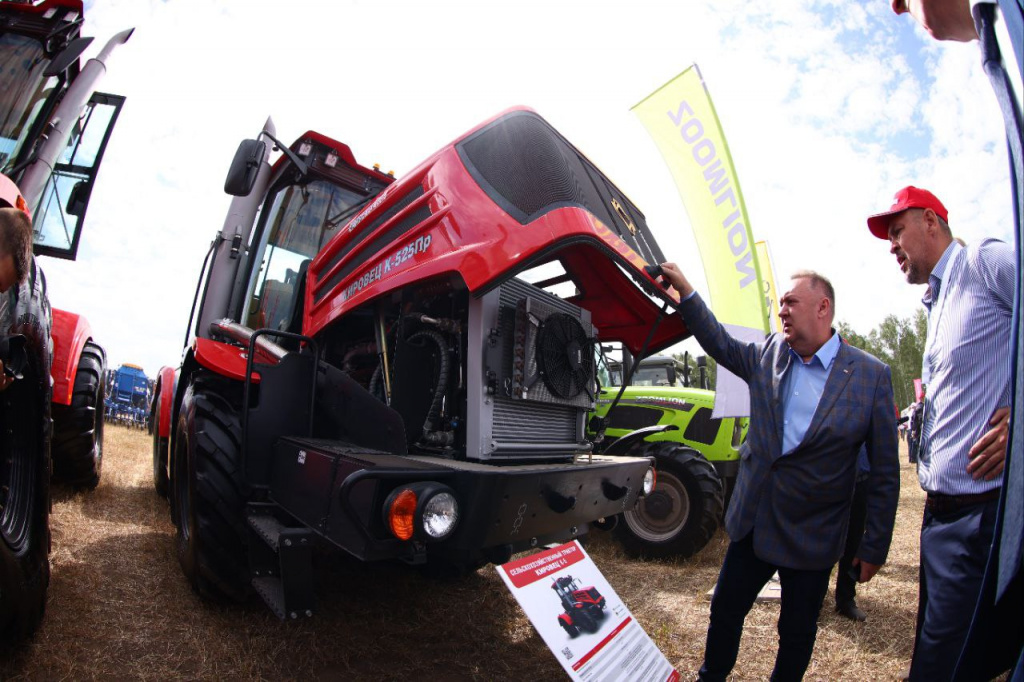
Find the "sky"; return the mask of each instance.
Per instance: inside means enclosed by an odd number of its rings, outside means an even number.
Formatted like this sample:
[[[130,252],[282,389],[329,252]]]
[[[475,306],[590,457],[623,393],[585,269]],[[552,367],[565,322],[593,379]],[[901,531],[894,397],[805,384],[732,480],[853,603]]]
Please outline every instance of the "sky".
[[[888,208],[897,189],[909,184],[931,189],[947,207],[953,232],[969,242],[992,236],[1012,242],[1011,200],[1001,118],[974,44],[936,43],[907,16],[895,17],[887,0],[656,1],[548,0],[487,1],[293,0],[87,0],[84,35],[96,36],[89,57],[116,31],[135,26],[133,37],[113,54],[100,89],[128,97],[94,188],[77,263],[42,258],[53,306],[86,315],[111,367],[130,361],[153,376],[161,365],[178,365],[202,260],[228,209],[223,180],[239,140],[256,136],[269,115],[286,144],[312,129],[350,145],[358,162],[403,174],[470,128],[513,105],[532,106],[600,167],[640,208],[668,259],[678,262],[699,291],[706,292],[703,267],[684,208],[663,160],[630,107],[695,62],[699,65],[728,141],[756,240],[768,241],[782,290],[792,271],[810,268],[828,276],[835,286],[837,317],[864,335],[890,314],[906,318],[918,308],[923,291],[906,283],[886,243],[869,235],[864,218]]]

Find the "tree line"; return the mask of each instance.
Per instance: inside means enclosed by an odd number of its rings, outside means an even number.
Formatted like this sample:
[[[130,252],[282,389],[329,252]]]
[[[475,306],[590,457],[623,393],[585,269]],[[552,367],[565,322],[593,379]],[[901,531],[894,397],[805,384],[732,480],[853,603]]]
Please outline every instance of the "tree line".
[[[902,410],[915,401],[914,379],[920,379],[927,331],[927,317],[924,309],[919,309],[911,316],[902,320],[893,315],[887,316],[879,326],[864,336],[856,332],[846,322],[841,322],[836,326],[840,335],[852,345],[862,349],[873,355],[890,367],[895,399],[898,406]]]

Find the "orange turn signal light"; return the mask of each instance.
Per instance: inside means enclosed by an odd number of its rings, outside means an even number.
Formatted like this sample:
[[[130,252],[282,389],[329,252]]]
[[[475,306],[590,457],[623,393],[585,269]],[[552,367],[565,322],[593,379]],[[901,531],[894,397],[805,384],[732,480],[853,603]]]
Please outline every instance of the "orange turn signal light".
[[[418,502],[416,493],[410,489],[404,489],[392,497],[387,514],[389,528],[394,536],[402,541],[409,540],[413,537],[415,525],[415,513]]]

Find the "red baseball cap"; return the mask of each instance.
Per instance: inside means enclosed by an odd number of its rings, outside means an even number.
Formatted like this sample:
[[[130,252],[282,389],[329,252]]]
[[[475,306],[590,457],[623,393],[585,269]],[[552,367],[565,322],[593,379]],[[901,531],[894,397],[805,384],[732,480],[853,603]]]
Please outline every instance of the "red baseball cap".
[[[13,207],[21,210],[30,216],[27,205],[16,184],[4,175],[0,174],[0,207]]]
[[[948,212],[942,203],[929,191],[911,186],[907,186],[896,193],[894,197],[894,202],[889,210],[870,216],[867,220],[868,227],[874,236],[887,241],[890,217],[911,208],[932,209],[939,217],[948,222]]]

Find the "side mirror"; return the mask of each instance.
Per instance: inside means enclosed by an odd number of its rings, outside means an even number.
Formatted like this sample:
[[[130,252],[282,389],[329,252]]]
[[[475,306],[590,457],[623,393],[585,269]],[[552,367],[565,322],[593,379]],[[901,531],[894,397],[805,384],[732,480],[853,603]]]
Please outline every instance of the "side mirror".
[[[53,58],[43,73],[44,77],[50,77],[57,76],[63,73],[73,64],[78,60],[81,55],[94,39],[91,37],[81,37],[72,41],[60,52]]]
[[[83,216],[88,205],[91,193],[92,183],[83,180],[76,183],[73,187],[66,206],[67,214],[79,217]]]
[[[266,153],[266,143],[256,140],[243,140],[236,151],[227,175],[224,186],[225,192],[233,196],[247,196],[254,186],[260,166]]]

